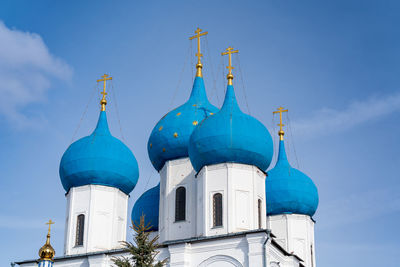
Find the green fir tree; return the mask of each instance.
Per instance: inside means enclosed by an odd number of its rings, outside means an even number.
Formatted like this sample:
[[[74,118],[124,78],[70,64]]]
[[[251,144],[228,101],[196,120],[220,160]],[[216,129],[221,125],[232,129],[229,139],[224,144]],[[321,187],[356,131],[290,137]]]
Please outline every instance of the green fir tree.
[[[125,241],[122,242],[124,246],[129,254],[130,255],[125,257],[123,256],[112,259],[114,264],[119,267],[160,267],[165,266],[168,259],[164,259],[163,261],[159,261],[155,264],[155,258],[159,252],[156,249],[160,247],[157,242],[159,238],[158,234],[152,239],[149,238],[151,226],[150,223],[145,224],[145,216],[142,214],[139,225],[133,222],[131,228],[135,231],[136,235],[134,237],[134,243]]]

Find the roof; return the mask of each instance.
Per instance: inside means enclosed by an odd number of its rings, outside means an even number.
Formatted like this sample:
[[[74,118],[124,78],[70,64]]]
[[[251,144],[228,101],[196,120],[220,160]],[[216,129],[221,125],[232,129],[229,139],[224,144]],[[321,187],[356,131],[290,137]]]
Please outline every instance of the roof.
[[[192,243],[204,241],[208,241],[227,238],[242,237],[249,234],[258,233],[264,233],[271,238],[271,244],[277,249],[285,256],[291,256],[295,257],[298,261],[303,262],[301,258],[295,254],[287,252],[284,248],[277,243],[274,238],[277,237],[268,229],[258,229],[256,230],[252,230],[233,233],[211,236],[206,236],[175,240],[169,241],[162,243],[160,247],[168,247],[169,245],[173,245],[183,243]],[[126,252],[126,249],[115,249],[113,250],[108,250],[104,251],[94,252],[79,254],[56,257],[54,259],[55,262],[60,261],[67,259],[73,259],[91,256],[93,255],[110,254],[114,254]],[[35,259],[33,260],[29,260],[14,262],[19,265],[29,263],[33,263],[38,261]],[[304,266],[301,263],[300,266]]]
[[[67,259],[72,259],[81,258],[94,255],[109,254],[114,254],[121,253],[127,251],[124,249],[112,249],[114,250],[109,250],[94,252],[86,253],[71,255],[66,255],[57,257],[53,257],[55,262]],[[29,260],[25,260],[23,261],[13,262],[19,265],[28,263],[32,263],[37,262],[37,259],[33,259]]]

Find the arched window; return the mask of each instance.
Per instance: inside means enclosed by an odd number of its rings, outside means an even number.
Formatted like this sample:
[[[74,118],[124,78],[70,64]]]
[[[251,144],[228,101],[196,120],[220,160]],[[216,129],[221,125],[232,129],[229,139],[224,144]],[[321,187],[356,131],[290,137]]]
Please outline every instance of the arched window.
[[[180,187],[176,189],[175,208],[175,221],[181,221],[185,220],[186,206],[186,191],[185,187]]]
[[[223,224],[222,204],[222,195],[221,193],[217,193],[213,195],[213,226],[215,227],[222,226]]]
[[[261,229],[262,227],[262,203],[261,199],[258,199],[258,228]]]
[[[83,244],[84,229],[85,215],[81,214],[77,216],[76,236],[75,246],[82,246]]]

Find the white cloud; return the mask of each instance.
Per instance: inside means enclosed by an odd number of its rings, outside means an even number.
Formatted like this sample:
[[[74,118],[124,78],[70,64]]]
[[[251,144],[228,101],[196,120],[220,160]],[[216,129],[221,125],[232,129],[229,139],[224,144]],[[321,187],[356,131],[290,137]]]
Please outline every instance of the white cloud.
[[[297,135],[304,136],[315,136],[316,133],[320,134],[346,130],[347,129],[392,113],[400,111],[400,92],[396,92],[396,93],[382,97],[372,97],[367,100],[362,102],[358,101],[351,103],[348,107],[341,110],[337,110],[325,108],[317,112],[311,117],[294,123],[293,128]]]
[[[35,125],[40,118],[33,118],[22,111],[29,105],[43,101],[46,97],[47,91],[52,87],[52,79],[70,80],[72,74],[72,70],[70,66],[50,53],[42,38],[38,34],[20,31],[15,29],[10,29],[0,20],[0,106],[0,114],[15,126],[19,128]]]

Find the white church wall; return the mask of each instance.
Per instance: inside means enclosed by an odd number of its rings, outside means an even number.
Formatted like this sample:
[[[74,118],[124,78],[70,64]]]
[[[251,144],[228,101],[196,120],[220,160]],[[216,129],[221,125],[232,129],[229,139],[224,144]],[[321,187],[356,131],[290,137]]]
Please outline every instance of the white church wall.
[[[114,249],[121,247],[120,241],[126,240],[127,210],[128,200],[128,196],[118,189],[111,187],[99,185],[86,185],[84,186],[71,188],[67,195],[67,203],[68,211],[66,228],[65,251],[65,255],[71,255],[99,251]],[[79,214],[84,214],[84,234],[82,246],[76,246],[77,224],[77,218]]]
[[[314,224],[314,221],[308,215],[294,214],[284,214],[280,215],[268,216],[267,221],[272,232],[276,237],[276,241],[286,250],[290,253],[294,253],[304,261],[304,265],[308,267],[316,267],[315,258]]]
[[[198,213],[197,228],[197,235],[200,236],[204,235],[209,236],[259,229],[259,225],[258,200],[260,199],[262,203],[261,208],[261,229],[266,227],[265,213],[265,174],[256,167],[249,165],[234,163],[223,163],[210,166],[205,166],[199,173],[196,178],[199,195],[197,198],[197,209]],[[223,225],[214,227],[214,211],[213,196],[217,193],[222,194],[222,203]]]
[[[160,242],[194,237],[196,233],[196,211],[197,207],[196,202],[197,189],[195,185],[195,172],[190,162],[189,158],[183,158],[166,162],[163,168],[160,172],[160,212],[159,220]],[[185,220],[175,221],[175,205],[176,189],[182,186],[186,189],[186,196]]]
[[[267,263],[266,267],[299,267],[300,265],[300,260],[294,256],[288,255],[284,255],[281,250],[280,250],[270,242],[271,240],[267,243],[266,251],[267,255]]]
[[[190,243],[182,243],[174,245],[169,245],[170,261],[168,266],[193,267],[225,267],[259,266],[274,267],[299,267],[300,262],[295,256],[283,254],[281,250],[271,243],[271,239],[267,240],[267,236],[265,232],[256,232],[241,235],[223,238],[198,241]]]
[[[267,239],[266,231],[239,234],[236,236],[229,236],[221,238],[215,238],[176,243],[172,243],[164,246],[159,249],[155,260],[160,261],[169,258],[167,266],[182,267],[250,267],[256,266],[275,267],[299,267],[299,261],[295,256],[287,255],[280,249],[271,243],[271,238]],[[107,267],[112,266],[112,260],[114,257],[129,256],[126,252],[104,251],[105,252],[90,253],[86,255],[74,255],[55,259],[55,267]],[[19,264],[24,267],[36,267],[34,262]]]
[[[184,243],[173,245],[169,245],[170,259],[169,266],[180,266],[184,267],[193,266],[248,266],[246,264],[247,258],[246,258],[248,247],[245,237],[232,237],[228,239],[205,240],[205,241],[189,243]],[[231,262],[238,262],[239,265],[228,264]]]

